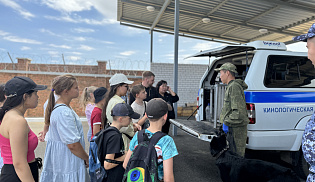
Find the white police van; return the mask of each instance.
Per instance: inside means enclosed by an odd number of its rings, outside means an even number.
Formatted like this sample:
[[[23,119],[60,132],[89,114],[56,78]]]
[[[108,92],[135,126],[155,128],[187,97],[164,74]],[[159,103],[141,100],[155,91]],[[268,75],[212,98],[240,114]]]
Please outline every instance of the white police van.
[[[306,123],[314,112],[315,102],[315,69],[311,62],[307,57],[307,53],[287,51],[286,45],[280,42],[266,41],[256,41],[250,43],[239,45],[228,45],[215,49],[200,52],[190,57],[208,56],[220,57],[211,62],[207,70],[201,79],[199,93],[197,98],[199,109],[196,115],[196,121],[209,121],[213,122],[215,127],[219,121],[219,117],[223,103],[224,94],[226,85],[222,84],[219,79],[219,74],[213,70],[219,67],[226,62],[230,62],[236,65],[238,73],[235,77],[243,79],[248,86],[248,89],[244,91],[246,100],[249,118],[247,148],[254,150],[265,150],[288,151],[291,155],[292,162],[300,176],[308,172],[308,169],[301,151],[301,145],[302,137]],[[210,103],[210,118],[206,118],[206,106]],[[195,122],[188,128],[194,131],[193,127],[206,122]],[[176,121],[173,124],[183,129],[185,124]],[[211,141],[211,135],[207,138]],[[199,132],[199,137],[203,134]]]

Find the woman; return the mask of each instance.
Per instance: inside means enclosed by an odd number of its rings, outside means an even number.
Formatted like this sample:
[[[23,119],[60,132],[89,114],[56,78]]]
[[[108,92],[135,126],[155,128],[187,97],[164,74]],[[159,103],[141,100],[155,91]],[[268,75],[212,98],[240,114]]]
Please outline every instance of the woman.
[[[179,99],[179,98],[176,93],[172,91],[170,87],[168,86],[166,81],[164,80],[162,80],[157,83],[156,88],[159,94],[158,93],[159,98],[161,98],[165,101],[172,106],[172,111],[170,111],[168,112],[168,116],[166,122],[163,126],[161,131],[167,134],[169,133],[169,129],[170,125],[169,119],[175,119],[175,114],[173,106],[173,103],[177,102]]]
[[[2,107],[4,103],[5,99],[5,97],[4,88],[5,84],[1,84],[0,87],[0,107]],[[1,170],[3,166],[3,160],[1,156],[1,148],[0,150],[0,176],[1,174]]]
[[[81,182],[85,181],[88,177],[86,169],[89,163],[87,154],[84,149],[85,145],[84,140],[84,136],[82,124],[78,116],[70,106],[71,100],[79,96],[79,90],[77,81],[75,77],[71,75],[63,75],[55,78],[52,83],[52,90],[50,94],[45,117],[45,124],[49,126],[49,130],[46,135],[47,144],[45,154],[43,170],[41,174],[40,181],[44,182],[49,181],[72,181]],[[55,103],[54,96],[54,92],[60,97]]]
[[[38,142],[38,138],[30,128],[24,116],[25,112],[29,109],[36,108],[38,104],[38,98],[37,91],[46,89],[48,86],[41,85],[37,85],[34,81],[27,77],[15,77],[8,81],[5,86],[5,91],[7,98],[3,106],[0,110],[0,119],[1,123],[0,128],[0,142],[1,154],[4,160],[4,164],[0,178],[0,181],[5,181],[14,182],[23,181],[38,182],[38,164],[36,159],[35,161],[35,154],[34,150],[36,149]]]
[[[119,103],[125,103],[125,102],[121,97],[126,95],[127,92],[129,88],[128,84],[132,84],[134,82],[129,80],[128,79],[124,74],[116,74],[111,77],[109,81],[110,85],[110,91],[106,93],[104,106],[102,110],[102,116],[103,126],[107,126],[111,124],[113,120],[113,118],[111,115],[111,111],[116,104]],[[121,127],[120,132],[124,135],[122,135],[124,143],[124,146],[126,151],[128,150],[128,146],[132,137],[133,137],[135,130],[141,130],[141,127],[137,124],[131,122],[128,127]]]
[[[95,100],[93,92],[99,87],[92,86],[88,86],[90,87],[85,87],[82,93],[81,99],[81,103],[85,109],[85,114],[88,122],[89,128],[87,135],[87,138],[89,142],[90,142],[92,134],[91,121],[91,115],[93,110],[95,106]]]

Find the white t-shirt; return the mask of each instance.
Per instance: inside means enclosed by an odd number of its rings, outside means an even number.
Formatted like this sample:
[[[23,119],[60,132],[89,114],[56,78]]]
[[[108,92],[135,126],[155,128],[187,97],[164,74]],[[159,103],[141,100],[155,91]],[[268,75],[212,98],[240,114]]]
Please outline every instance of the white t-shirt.
[[[144,116],[145,110],[145,104],[147,104],[146,100],[145,102],[144,100],[142,105],[140,105],[134,101],[131,105],[131,106],[136,113],[140,114],[140,118],[138,119],[132,119],[133,124],[134,123],[136,123]]]

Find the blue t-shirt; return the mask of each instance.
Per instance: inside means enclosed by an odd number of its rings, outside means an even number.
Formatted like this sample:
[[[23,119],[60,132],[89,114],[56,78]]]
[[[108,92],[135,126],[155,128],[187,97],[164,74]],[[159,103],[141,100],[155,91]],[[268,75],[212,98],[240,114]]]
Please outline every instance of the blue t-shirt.
[[[173,139],[168,135],[166,135],[159,140],[155,147],[157,152],[158,162],[162,162],[163,161],[171,158],[179,154],[178,153],[178,152],[175,144]],[[129,149],[132,151],[137,147],[138,143],[138,137],[137,139],[138,134],[136,133],[130,143]],[[162,164],[158,166],[158,176],[159,180],[162,180],[164,175],[163,170],[163,164]],[[148,135],[150,139],[154,133],[153,133],[146,129],[145,131]]]

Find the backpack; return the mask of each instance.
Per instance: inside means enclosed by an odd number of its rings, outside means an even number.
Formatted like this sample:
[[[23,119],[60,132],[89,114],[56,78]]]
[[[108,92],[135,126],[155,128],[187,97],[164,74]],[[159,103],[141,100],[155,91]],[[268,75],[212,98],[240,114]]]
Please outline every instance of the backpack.
[[[162,163],[158,164],[157,154],[156,151],[155,146],[160,139],[164,136],[166,135],[166,134],[160,131],[153,134],[153,136],[149,139],[148,135],[145,132],[145,130],[142,130],[138,132],[138,145],[133,152],[128,162],[123,179],[123,182],[157,182],[158,180],[158,165],[163,164]]]
[[[99,146],[103,145],[101,141],[103,140],[99,140],[97,139],[103,138],[104,134],[109,131],[116,131],[112,128],[108,128],[99,132],[92,138],[90,142],[89,159],[89,171],[91,182],[102,182],[107,176],[105,169],[101,164],[100,160],[99,159],[99,151],[100,151],[98,146]]]

